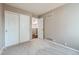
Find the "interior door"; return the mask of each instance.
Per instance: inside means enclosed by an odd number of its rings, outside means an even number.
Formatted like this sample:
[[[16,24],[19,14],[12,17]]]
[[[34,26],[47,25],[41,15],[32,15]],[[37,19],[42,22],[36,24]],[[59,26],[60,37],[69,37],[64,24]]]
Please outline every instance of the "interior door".
[[[38,39],[43,39],[43,18],[39,18],[41,19],[38,19]]]
[[[13,12],[7,11],[5,11],[5,47],[12,46],[10,45],[18,44],[19,36],[19,15]]]
[[[30,20],[30,16],[25,15],[21,14],[20,15],[20,43],[25,42],[30,40],[31,37],[30,33],[31,33],[30,27],[31,29],[30,25],[31,26]]]

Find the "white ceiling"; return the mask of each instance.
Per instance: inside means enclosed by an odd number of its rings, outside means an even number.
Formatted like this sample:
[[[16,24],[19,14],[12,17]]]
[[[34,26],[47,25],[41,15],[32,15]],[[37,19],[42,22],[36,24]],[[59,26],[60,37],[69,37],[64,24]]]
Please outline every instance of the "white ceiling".
[[[14,7],[22,9],[30,12],[38,16],[39,15],[41,15],[49,11],[61,6],[65,4],[63,3],[8,3],[8,5],[10,5]]]

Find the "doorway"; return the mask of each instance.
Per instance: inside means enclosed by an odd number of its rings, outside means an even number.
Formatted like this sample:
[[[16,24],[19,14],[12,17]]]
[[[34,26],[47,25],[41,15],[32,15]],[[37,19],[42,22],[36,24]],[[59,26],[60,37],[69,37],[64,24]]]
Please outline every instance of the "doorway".
[[[38,19],[33,17],[32,20],[32,39],[34,39],[38,38]]]
[[[32,17],[32,39],[43,39],[43,18],[36,18]]]

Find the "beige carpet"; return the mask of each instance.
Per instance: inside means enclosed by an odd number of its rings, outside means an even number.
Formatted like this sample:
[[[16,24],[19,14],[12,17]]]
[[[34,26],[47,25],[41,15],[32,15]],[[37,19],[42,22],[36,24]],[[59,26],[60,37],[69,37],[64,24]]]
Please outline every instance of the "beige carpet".
[[[18,45],[13,45],[15,46],[8,47],[5,49],[3,51],[2,55],[79,55],[79,53],[75,51],[70,50],[72,49],[65,48],[56,44],[51,42],[47,40],[40,40],[36,39],[38,40],[33,40],[28,42],[22,43]]]

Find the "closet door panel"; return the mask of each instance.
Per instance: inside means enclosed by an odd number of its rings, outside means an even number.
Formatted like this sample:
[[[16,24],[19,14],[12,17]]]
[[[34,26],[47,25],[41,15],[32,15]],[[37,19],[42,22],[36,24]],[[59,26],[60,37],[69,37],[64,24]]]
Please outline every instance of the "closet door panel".
[[[38,39],[43,39],[43,18],[39,18],[41,19],[38,19]]]
[[[19,15],[15,13],[9,11],[5,11],[5,47],[12,46],[10,45],[18,44],[19,38]]]
[[[31,33],[30,28],[30,16],[20,14],[20,40],[21,44],[23,42],[29,41],[31,36],[30,35],[30,31]]]

